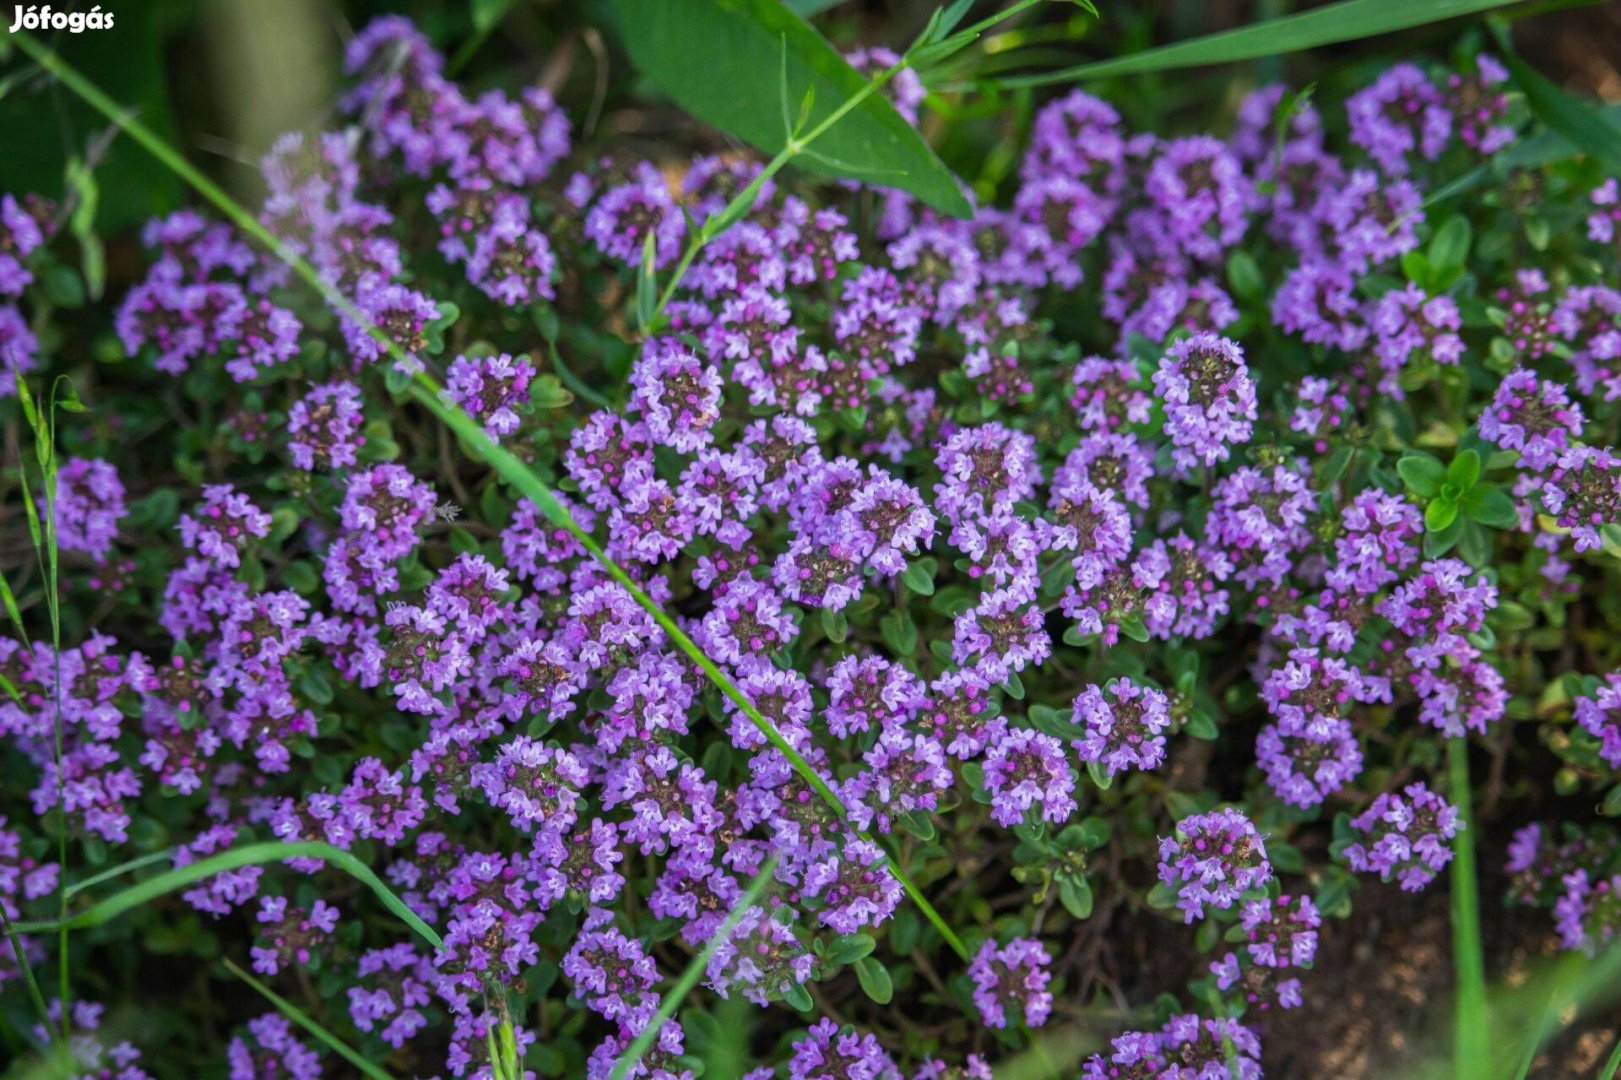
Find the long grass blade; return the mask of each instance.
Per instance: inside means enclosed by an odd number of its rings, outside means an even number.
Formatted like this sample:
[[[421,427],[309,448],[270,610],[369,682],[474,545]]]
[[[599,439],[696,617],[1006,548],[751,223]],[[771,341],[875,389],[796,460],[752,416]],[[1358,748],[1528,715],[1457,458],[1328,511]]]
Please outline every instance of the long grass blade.
[[[1577,953],[1563,955],[1549,980],[1550,984],[1545,1002],[1533,1023],[1520,1065],[1515,1074],[1515,1080],[1526,1080],[1538,1053],[1557,1019],[1571,1001],[1575,977],[1590,964],[1587,958]]]
[[[287,1018],[305,1029],[356,1068],[362,1074],[375,1080],[392,1080],[391,1075],[385,1070],[367,1059],[292,1003],[281,997],[227,957],[223,962],[226,969],[257,992],[273,1005]]]
[[[299,858],[316,858],[344,872],[368,887],[386,908],[432,946],[439,948],[444,943],[439,934],[407,905],[367,866],[352,854],[325,843],[315,841],[293,842],[270,841],[243,845],[168,871],[120,891],[62,922],[15,923],[17,932],[37,932],[62,929],[79,930],[104,924],[133,909],[219,873],[247,866]]]
[[[1370,37],[1503,7],[1515,0],[1342,0],[1316,9],[1104,61],[1097,61],[1057,71],[997,79],[997,86],[1010,87],[1055,85],[1088,79],[1196,67],[1286,54],[1306,49]]]
[[[11,948],[17,968],[21,975],[42,1027],[49,1032],[51,1024],[49,1012],[39,984],[31,966],[28,962],[20,931],[7,915],[3,904],[0,904],[0,927]]]
[[[721,925],[692,959],[676,983],[664,997],[657,1012],[619,1056],[614,1063],[609,1080],[623,1080],[652,1045],[662,1027],[675,1013],[684,999],[696,985],[706,970],[710,959],[718,945],[730,935],[746,912],[756,904],[770,881],[776,865],[776,857],[771,856],[728,914]]]
[[[147,866],[172,858],[174,853],[173,849],[167,849],[162,851],[154,852],[126,861],[83,880],[67,885],[66,894],[70,899],[79,893],[105,882],[134,872]]]
[[[1456,985],[1454,1049],[1458,1080],[1489,1080],[1491,1075],[1490,1022],[1487,1003],[1475,857],[1475,839],[1466,737],[1449,738],[1447,749],[1451,798],[1459,813],[1459,827],[1452,842],[1451,897],[1453,940],[1453,957]]]
[[[455,431],[471,451],[532,502],[555,525],[572,533],[602,566],[655,619],[672,640],[787,758],[804,780],[856,835],[873,842],[872,836],[849,825],[848,810],[828,784],[726,675],[625,571],[609,558],[597,541],[578,524],[535,471],[485,435],[482,426],[458,406],[444,400],[439,384],[424,372],[410,384],[409,394]],[[194,167],[172,147],[62,59],[25,32],[17,32],[10,39],[56,78],[119,126],[138,143],[199,192],[248,235],[282,260],[334,307],[362,326],[400,363],[408,359],[403,350],[301,256],[293,252],[238,203]],[[965,962],[969,957],[965,943],[890,856],[886,866],[952,950]]]
[[[1600,1075],[1600,1080],[1614,1080],[1621,1067],[1621,1039],[1618,1039],[1616,1046],[1612,1051]]]
[[[1572,145],[1601,163],[1610,175],[1621,174],[1621,127],[1611,120],[1608,114],[1568,94],[1550,80],[1505,49],[1503,61],[1514,82],[1523,93],[1530,108],[1546,126]]]

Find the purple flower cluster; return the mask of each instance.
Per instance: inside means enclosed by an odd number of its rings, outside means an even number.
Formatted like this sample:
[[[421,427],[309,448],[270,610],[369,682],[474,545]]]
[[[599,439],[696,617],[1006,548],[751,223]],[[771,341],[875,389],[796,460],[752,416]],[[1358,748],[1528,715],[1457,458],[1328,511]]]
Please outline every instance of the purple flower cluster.
[[[1228,1077],[1238,1080],[1260,1080],[1260,1041],[1251,1029],[1230,1018],[1208,1019],[1191,1013],[1172,1016],[1158,1031],[1131,1031],[1113,1038],[1107,1057],[1102,1053],[1091,1056],[1082,1066],[1081,1080],[1113,1080],[1136,1077],[1171,1078],[1178,1080],[1201,1080]]]
[[[1051,977],[1048,969],[1052,960],[1038,940],[1027,938],[1014,938],[1002,947],[988,940],[979,949],[969,967],[969,975],[973,983],[973,1002],[986,1026],[1005,1029],[1017,1020],[1029,1028],[1045,1024],[1052,1008],[1053,998],[1048,988]]]
[[[1353,869],[1397,881],[1405,891],[1421,891],[1452,858],[1451,840],[1463,826],[1456,808],[1421,783],[1410,784],[1400,792],[1382,792],[1366,810],[1350,822],[1358,837],[1343,853]]]
[[[1234,907],[1247,891],[1263,887],[1273,874],[1262,837],[1248,817],[1230,806],[1209,813],[1191,815],[1178,823],[1174,835],[1159,839],[1159,881],[1174,892],[1176,906],[1183,912],[1186,923],[1205,917],[1207,906],[1222,910]]]

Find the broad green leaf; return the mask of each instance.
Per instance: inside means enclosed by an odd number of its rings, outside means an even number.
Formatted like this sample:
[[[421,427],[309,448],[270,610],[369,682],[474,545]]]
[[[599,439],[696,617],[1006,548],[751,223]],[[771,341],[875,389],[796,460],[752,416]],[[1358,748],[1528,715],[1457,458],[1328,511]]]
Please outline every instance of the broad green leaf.
[[[1431,532],[1438,533],[1448,528],[1457,518],[1459,511],[1459,504],[1449,499],[1439,498],[1430,502],[1425,509],[1425,520],[1427,529]]]
[[[1112,776],[1100,762],[1090,760],[1087,764],[1087,771],[1094,784],[1100,789],[1107,790],[1112,784]]]
[[[825,38],[779,0],[610,0],[618,31],[633,61],[658,87],[695,116],[746,141],[764,153],[776,155],[786,144],[784,110],[814,89],[813,125],[830,115],[868,83]],[[942,212],[965,218],[971,210],[958,181],[880,91],[869,96],[814,142],[814,155],[795,159],[807,169],[905,189]]]
[[[935,592],[933,559],[910,564],[901,575],[901,580],[912,592],[926,596],[931,595]]]
[[[1057,882],[1060,902],[1075,918],[1083,920],[1089,918],[1093,911],[1094,899],[1090,885],[1085,875],[1076,873],[1060,875]]]
[[[1059,71],[999,80],[999,86],[1041,86],[1109,76],[1136,74],[1232,62],[1276,55],[1379,35],[1505,6],[1515,0],[1344,0],[1315,9],[1118,58],[1084,64]]]
[[[1438,229],[1428,248],[1428,259],[1433,273],[1445,280],[1449,280],[1464,270],[1473,234],[1468,219],[1462,215],[1454,215]]]
[[[889,1004],[893,996],[893,982],[885,966],[871,955],[861,959],[854,965],[859,982],[864,992],[874,1001],[881,1005]]]
[[[1469,492],[1462,504],[1462,508],[1467,515],[1474,520],[1494,528],[1505,529],[1513,528],[1519,524],[1519,516],[1513,499],[1501,489],[1493,486],[1481,486]]]
[[[1263,296],[1265,289],[1264,279],[1254,258],[1247,252],[1235,249],[1229,257],[1227,265],[1227,278],[1235,295],[1244,300],[1255,300]]]
[[[1449,465],[1446,476],[1446,482],[1457,487],[1460,493],[1470,491],[1478,482],[1482,469],[1482,461],[1478,451],[1471,448],[1460,452]]]
[[[1446,469],[1433,457],[1423,454],[1410,454],[1397,461],[1397,472],[1412,492],[1422,498],[1432,498],[1439,490],[1446,477]]]

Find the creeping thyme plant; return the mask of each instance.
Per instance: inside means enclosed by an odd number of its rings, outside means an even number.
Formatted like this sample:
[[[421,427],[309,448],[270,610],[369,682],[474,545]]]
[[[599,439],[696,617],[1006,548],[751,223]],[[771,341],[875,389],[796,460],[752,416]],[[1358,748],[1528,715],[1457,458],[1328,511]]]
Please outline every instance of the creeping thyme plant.
[[[1263,84],[1197,134],[1134,130],[1106,98],[1072,88],[1041,96],[1003,188],[956,218],[881,183],[828,179],[743,151],[643,156],[604,138],[540,88],[472,90],[409,20],[385,16],[350,40],[330,129],[284,135],[258,168],[266,194],[247,224],[206,199],[145,225],[146,265],[99,307],[78,310],[72,209],[22,190],[0,195],[0,412],[8,426],[7,545],[42,539],[41,569],[7,558],[9,635],[1,638],[0,1027],[15,1054],[65,1055],[72,1076],[281,1076],[392,1075],[694,1078],[726,1043],[750,1079],[988,1077],[1062,1027],[1085,1044],[1051,1076],[1256,1078],[1292,1009],[1345,991],[1312,960],[1370,894],[1476,888],[1474,862],[1575,954],[1600,956],[1621,929],[1621,835],[1594,815],[1621,813],[1621,529],[1621,192],[1599,156],[1558,149],[1492,49],[1388,65],[1340,101]],[[848,57],[908,122],[929,110],[908,58],[874,47]],[[1135,932],[1184,957],[1153,985],[1110,942]],[[159,998],[189,1026],[160,1032],[128,1017]],[[102,363],[84,359],[78,321],[102,328]],[[1473,804],[1491,765],[1491,815]],[[140,905],[105,899],[144,881]]]

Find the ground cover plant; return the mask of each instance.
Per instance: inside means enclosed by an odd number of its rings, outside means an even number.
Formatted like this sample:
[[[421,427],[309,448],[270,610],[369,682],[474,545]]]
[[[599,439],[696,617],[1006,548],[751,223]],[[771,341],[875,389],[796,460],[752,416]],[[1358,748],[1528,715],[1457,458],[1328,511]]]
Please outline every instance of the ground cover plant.
[[[1348,989],[1312,961],[1360,907],[1394,891],[1449,894],[1452,1044],[1415,1050],[1405,1075],[1525,1076],[1556,1026],[1603,1004],[1620,962],[1621,815],[1621,431],[1621,126],[1517,59],[1504,21],[1449,25],[1448,47],[1371,66],[1332,90],[1260,84],[1197,131],[1141,130],[1093,76],[1257,56],[1495,6],[1356,1],[1226,38],[1083,68],[995,78],[971,67],[986,33],[1057,5],[950,3],[906,45],[835,48],[776,0],[666,0],[616,9],[622,47],[674,101],[743,141],[652,153],[581,134],[587,115],[536,86],[474,86],[411,19],[380,16],[349,40],[331,124],[283,136],[257,167],[266,195],[246,208],[32,34],[9,38],[19,77],[99,108],[127,152],[154,155],[194,196],[141,229],[144,262],[108,290],[88,154],[62,197],[0,193],[0,414],[7,426],[6,570],[0,660],[0,1038],[18,1076],[896,1077],[1260,1077],[1312,995],[1331,1005]],[[1481,925],[1485,905],[1533,909],[1567,954],[1519,995],[1490,993]],[[977,99],[1024,102],[1029,118],[972,186],[959,181],[923,135]],[[715,79],[691,80],[686,33],[714,47]]]

